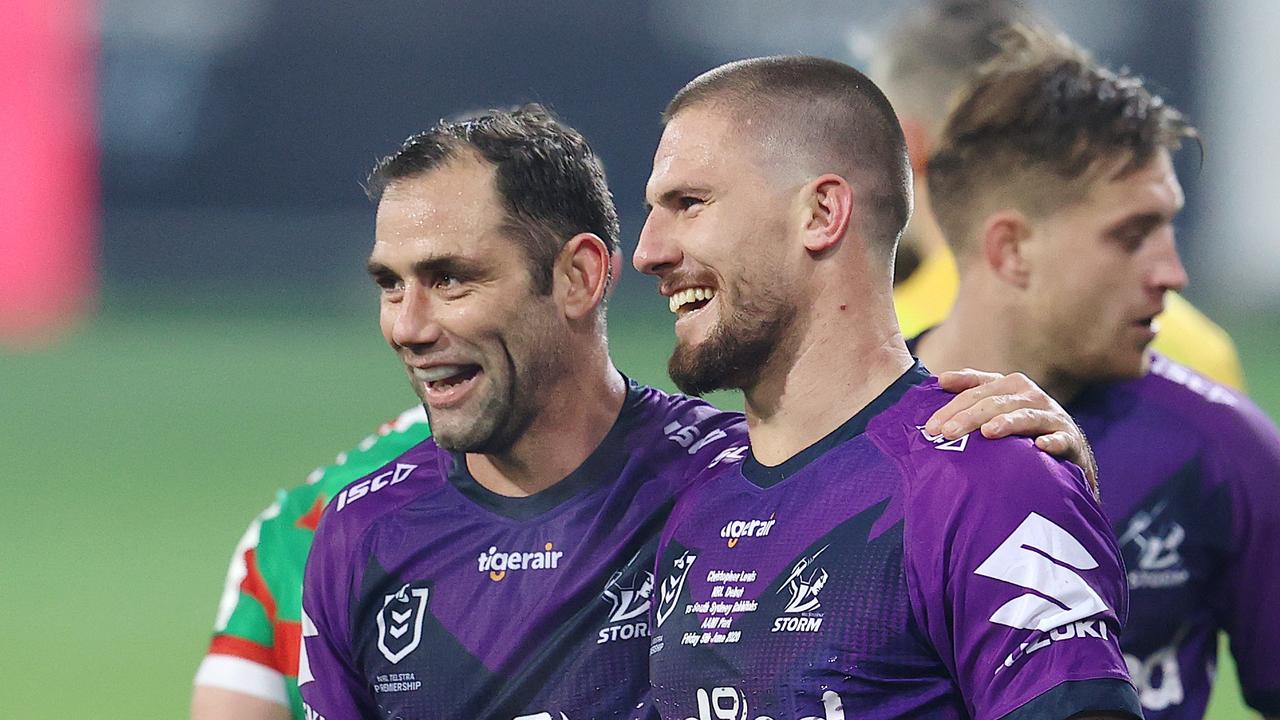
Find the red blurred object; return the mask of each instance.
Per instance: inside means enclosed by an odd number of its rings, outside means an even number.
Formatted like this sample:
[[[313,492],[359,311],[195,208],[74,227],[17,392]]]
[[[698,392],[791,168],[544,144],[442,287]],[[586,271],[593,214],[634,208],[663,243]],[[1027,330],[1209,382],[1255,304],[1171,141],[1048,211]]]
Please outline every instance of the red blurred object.
[[[98,183],[95,121],[96,5],[85,0],[3,0],[0,16],[0,345],[14,348],[45,344],[64,333],[88,308],[96,292],[96,248]]]

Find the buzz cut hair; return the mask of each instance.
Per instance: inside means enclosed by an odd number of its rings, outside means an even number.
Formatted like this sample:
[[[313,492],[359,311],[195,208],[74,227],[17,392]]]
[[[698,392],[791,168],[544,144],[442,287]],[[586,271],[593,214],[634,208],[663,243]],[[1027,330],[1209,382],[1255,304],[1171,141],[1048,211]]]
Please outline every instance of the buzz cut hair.
[[[497,194],[506,211],[502,229],[524,249],[536,290],[545,295],[551,291],[554,261],[569,239],[580,233],[593,233],[604,242],[611,258],[619,251],[619,220],[601,163],[584,137],[536,102],[509,109],[492,110],[438,122],[433,128],[407,138],[397,151],[377,161],[364,186],[371,200],[378,204],[386,190],[398,182],[418,178],[470,153],[493,166]]]
[[[975,247],[982,220],[999,208],[1014,208],[1034,220],[1085,199],[1098,179],[1119,180],[1145,167],[1161,150],[1176,151],[1185,139],[1198,140],[1198,134],[1181,113],[1151,92],[1140,78],[1125,71],[1114,72],[1093,61],[1086,52],[1061,35],[1023,26],[1014,26],[999,34],[1002,51],[961,95],[928,162],[926,173],[933,211],[949,244],[959,256]]]
[[[760,161],[781,169],[794,168],[813,178],[828,172],[842,176],[856,189],[861,218],[854,218],[868,245],[890,262],[912,210],[912,176],[904,136],[891,103],[874,83],[858,70],[835,60],[805,56],[772,56],[731,62],[704,73],[681,88],[663,112],[664,125],[691,108],[706,107],[729,114],[747,132],[755,133],[765,147]]]

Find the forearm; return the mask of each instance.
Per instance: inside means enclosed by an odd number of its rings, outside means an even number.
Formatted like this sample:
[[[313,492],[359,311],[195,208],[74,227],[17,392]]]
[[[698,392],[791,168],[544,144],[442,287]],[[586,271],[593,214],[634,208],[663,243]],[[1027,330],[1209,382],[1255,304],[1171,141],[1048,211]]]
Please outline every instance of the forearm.
[[[193,693],[191,708],[191,720],[291,720],[291,713],[289,708],[276,702],[228,689],[208,686],[196,686]]]

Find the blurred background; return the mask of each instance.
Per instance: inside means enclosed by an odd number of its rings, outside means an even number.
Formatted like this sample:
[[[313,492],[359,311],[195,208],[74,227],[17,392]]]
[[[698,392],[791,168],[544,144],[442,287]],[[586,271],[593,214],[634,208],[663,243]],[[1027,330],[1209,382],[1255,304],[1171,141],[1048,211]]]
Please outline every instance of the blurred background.
[[[883,0],[840,3],[735,1],[547,2],[397,0],[369,3],[286,0],[5,0],[0,5],[0,489],[0,718],[175,717],[186,715],[191,678],[205,648],[231,550],[250,519],[276,496],[415,400],[377,330],[375,294],[363,271],[374,216],[359,184],[375,159],[439,118],[472,109],[536,100],[549,105],[587,136],[604,159],[620,210],[628,259],[643,218],[642,194],[664,104],[686,80],[725,60],[780,51],[824,55],[864,66],[874,36],[911,2]],[[1274,120],[1280,112],[1280,5],[1269,0],[1126,0],[1107,2],[1029,2],[1107,63],[1145,74],[1201,128],[1206,153],[1182,152],[1179,169],[1189,202],[1178,229],[1193,281],[1186,294],[1235,336],[1251,393],[1274,418],[1280,410],[1280,203],[1275,202],[1280,151]],[[664,386],[670,319],[648,280],[628,268],[612,304],[610,327],[617,361],[629,375]],[[1210,717],[1246,718],[1227,662]]]

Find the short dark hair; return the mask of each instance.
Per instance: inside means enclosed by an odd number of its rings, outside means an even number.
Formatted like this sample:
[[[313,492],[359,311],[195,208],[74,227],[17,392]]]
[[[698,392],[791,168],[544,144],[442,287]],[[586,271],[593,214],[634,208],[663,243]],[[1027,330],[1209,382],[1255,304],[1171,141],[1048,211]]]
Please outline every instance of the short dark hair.
[[[803,56],[776,56],[743,60],[723,65],[695,78],[677,93],[662,115],[665,123],[692,106],[709,105],[728,109],[747,126],[763,126],[793,147],[796,164],[807,163],[815,174],[834,171],[856,186],[868,214],[864,219],[862,230],[869,234],[868,241],[891,259],[895,245],[909,218],[912,205],[911,169],[903,133],[891,104],[877,86],[861,72],[835,60]]]
[[[1096,173],[1113,170],[1109,179],[1119,179],[1145,166],[1160,149],[1175,151],[1184,139],[1198,137],[1183,115],[1145,87],[1141,79],[1124,71],[1116,73],[1092,61],[1087,54],[1064,37],[1015,25],[1000,37],[1004,49],[962,94],[929,161],[927,175],[932,205],[945,236],[956,251],[964,249],[977,223],[992,209],[991,202],[1008,203],[1033,216],[1045,214],[1083,199]]]
[[[504,226],[525,251],[537,291],[550,293],[554,259],[571,237],[585,231],[601,237],[611,256],[618,251],[619,218],[600,162],[583,136],[539,104],[532,103],[508,110],[492,110],[455,120],[442,120],[427,131],[409,137],[396,152],[378,161],[367,179],[366,192],[376,204],[391,184],[423,175],[470,151],[494,166],[496,189],[508,214]]]

